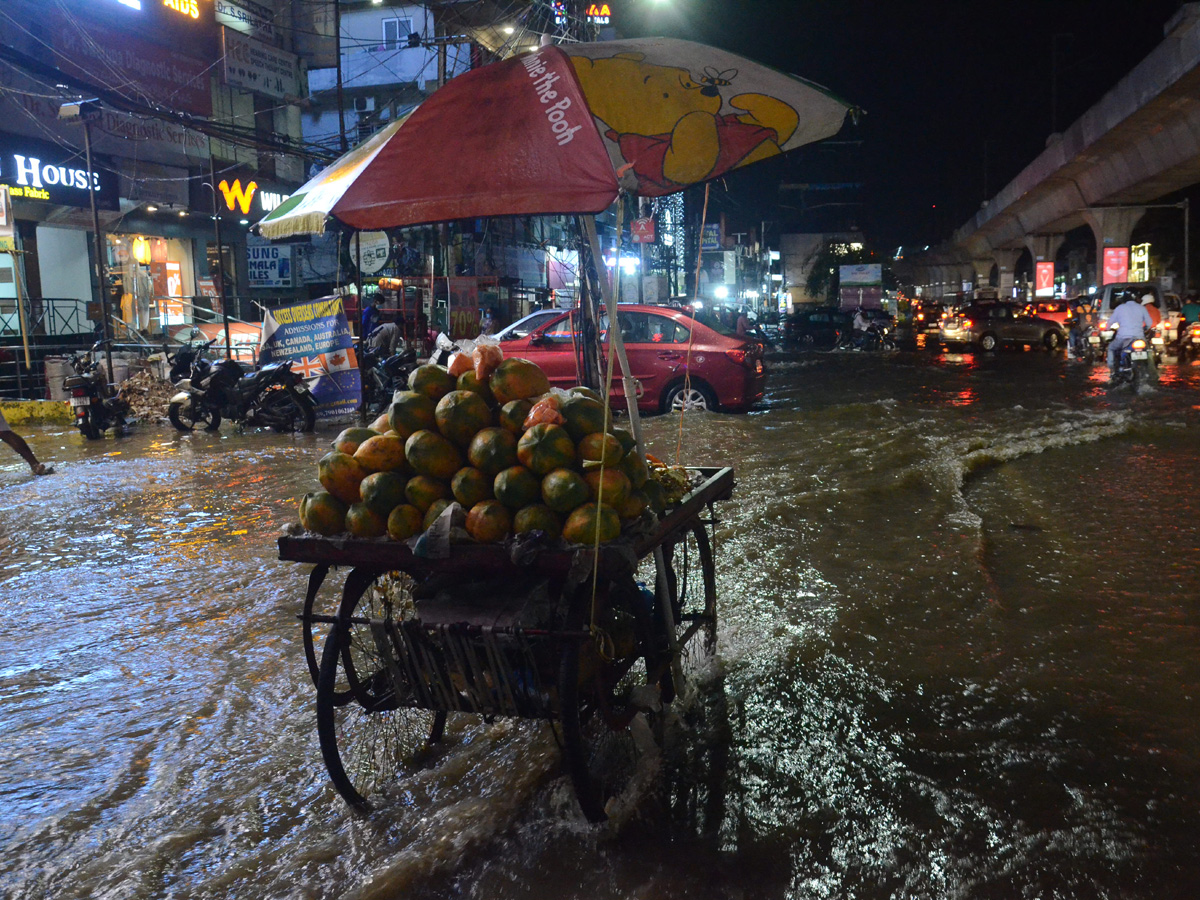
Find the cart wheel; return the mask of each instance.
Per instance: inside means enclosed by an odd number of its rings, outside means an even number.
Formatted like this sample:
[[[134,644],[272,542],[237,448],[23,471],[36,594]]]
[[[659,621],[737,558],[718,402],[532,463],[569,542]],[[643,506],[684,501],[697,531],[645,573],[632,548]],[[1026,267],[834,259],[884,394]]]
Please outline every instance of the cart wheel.
[[[332,625],[322,654],[317,689],[317,727],[322,755],[335,788],[347,803],[362,813],[371,810],[370,797],[379,793],[414,763],[417,755],[442,737],[446,714],[407,706],[407,698],[397,696],[365,619],[402,619],[414,613],[411,595],[411,581],[407,576],[355,570],[350,573],[336,623]]]
[[[316,644],[313,632],[313,623],[312,618],[316,596],[329,570],[329,564],[320,564],[315,566],[310,576],[301,619],[304,650],[306,659],[314,686],[318,684],[319,672],[319,662],[316,650]]]
[[[690,682],[695,681],[711,667],[716,647],[717,618],[715,569],[711,545],[705,526],[697,524],[674,544],[665,544],[663,548],[667,569],[666,578],[675,624],[676,641],[679,647],[681,674]],[[684,686],[673,684],[673,676],[669,671],[664,682],[664,700],[671,702]]]
[[[604,822],[608,817],[606,806],[627,788],[636,773],[640,755],[637,732],[631,727],[648,697],[637,689],[646,685],[645,657],[654,650],[649,610],[631,580],[625,585],[600,586],[595,621],[599,632],[596,640],[568,640],[560,658],[559,685],[560,710],[565,758],[582,812],[591,822]],[[592,622],[590,581],[577,596],[567,623],[567,631],[586,631]],[[646,737],[651,734],[649,727],[642,729]]]

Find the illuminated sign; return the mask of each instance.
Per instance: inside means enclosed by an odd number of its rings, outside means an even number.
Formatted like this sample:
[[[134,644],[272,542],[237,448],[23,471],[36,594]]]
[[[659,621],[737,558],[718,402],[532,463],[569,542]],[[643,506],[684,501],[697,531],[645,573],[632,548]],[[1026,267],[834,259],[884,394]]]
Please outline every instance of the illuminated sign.
[[[1134,281],[1150,281],[1150,242],[1131,246],[1129,280]]]
[[[228,210],[233,211],[240,209],[241,215],[248,215],[252,199],[258,187],[257,182],[251,181],[243,188],[239,178],[230,185],[226,180],[222,180],[218,186]]]
[[[1037,262],[1035,270],[1035,296],[1043,297],[1054,295],[1054,287],[1055,265],[1053,262]]]
[[[594,25],[611,25],[612,12],[609,3],[590,3],[587,7],[584,14],[587,21]],[[553,4],[556,25],[564,26],[569,22],[565,3],[561,0],[557,0]]]
[[[140,11],[142,8],[141,0],[117,0],[117,2],[130,8]]]
[[[199,19],[198,0],[162,0],[163,6],[176,12],[194,19]]]
[[[1103,277],[1102,284],[1122,283],[1128,281],[1129,259],[1129,247],[1106,247],[1103,251]]]
[[[115,208],[118,194],[116,177],[109,162],[96,162],[90,179],[82,154],[52,143],[0,134],[0,184],[7,185],[11,197],[20,200],[32,200],[81,207],[90,206],[90,193],[95,192],[98,206],[107,209]]]

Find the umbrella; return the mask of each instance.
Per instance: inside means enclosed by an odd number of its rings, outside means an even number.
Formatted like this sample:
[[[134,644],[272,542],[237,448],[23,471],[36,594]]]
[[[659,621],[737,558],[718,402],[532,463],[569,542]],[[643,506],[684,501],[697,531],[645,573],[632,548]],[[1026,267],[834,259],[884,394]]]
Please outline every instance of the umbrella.
[[[323,232],[330,216],[357,229],[379,229],[485,216],[596,213],[609,207],[621,190],[646,196],[667,195],[754,162],[833,135],[840,129],[850,106],[818,86],[719,49],[687,41],[662,38],[552,46],[470,71],[449,82],[404,118],[398,119],[311,179],[257,225],[262,236],[275,238]]]

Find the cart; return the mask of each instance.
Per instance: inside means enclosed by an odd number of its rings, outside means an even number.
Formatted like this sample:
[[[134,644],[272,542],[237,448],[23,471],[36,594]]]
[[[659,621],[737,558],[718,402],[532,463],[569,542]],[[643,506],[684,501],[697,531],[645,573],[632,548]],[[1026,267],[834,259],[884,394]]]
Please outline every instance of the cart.
[[[448,714],[543,719],[554,726],[582,810],[590,821],[605,821],[607,804],[627,787],[637,767],[638,746],[632,725],[638,716],[651,717],[677,697],[688,677],[715,649],[717,609],[711,532],[715,525],[713,504],[730,498],[735,484],[732,468],[692,468],[694,487],[647,532],[602,545],[598,552],[524,546],[519,553],[500,545],[458,544],[443,560],[417,556],[406,544],[367,539],[284,536],[279,539],[280,559],[313,564],[301,618],[307,662],[317,693],[317,728],[322,755],[335,789],[356,811],[370,811],[373,798],[418,764],[421,752],[441,740]],[[317,594],[332,567],[349,567],[337,609],[330,614],[315,610]]]

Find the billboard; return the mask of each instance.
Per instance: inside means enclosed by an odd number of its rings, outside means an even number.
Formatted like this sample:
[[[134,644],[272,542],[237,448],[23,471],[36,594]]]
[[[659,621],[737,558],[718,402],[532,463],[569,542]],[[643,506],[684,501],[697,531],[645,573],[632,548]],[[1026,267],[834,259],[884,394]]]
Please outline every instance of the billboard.
[[[1129,247],[1105,247],[1103,253],[1103,275],[1102,284],[1120,283],[1128,281],[1129,259]]]
[[[854,264],[839,266],[840,304],[841,309],[852,309],[858,307],[870,309],[882,308],[882,264]]]
[[[293,370],[305,378],[317,402],[317,416],[319,420],[339,419],[355,413],[361,402],[361,381],[351,334],[341,297],[329,297],[267,311],[264,317],[260,353],[260,363],[291,360]]]
[[[1052,297],[1054,293],[1055,262],[1037,262],[1035,266],[1035,297]]]

